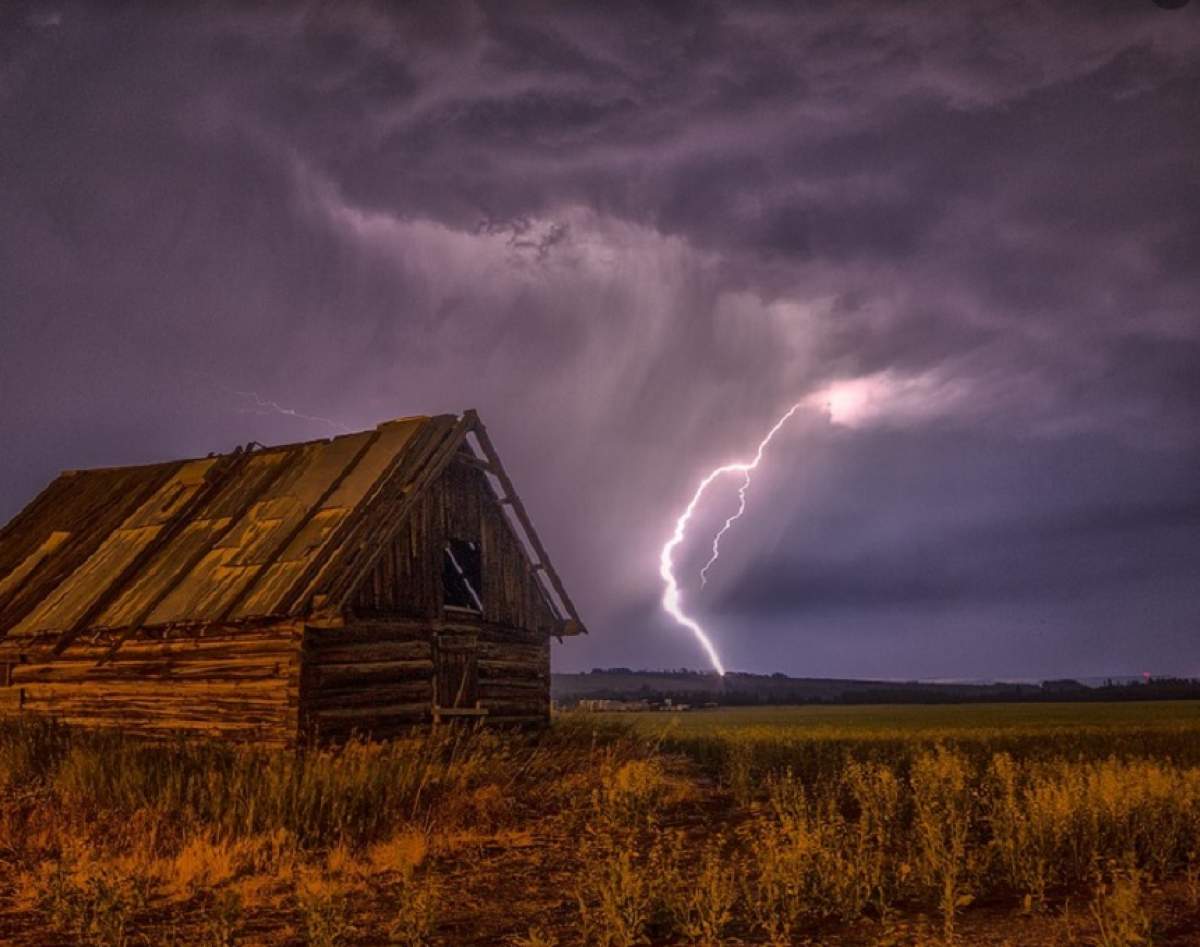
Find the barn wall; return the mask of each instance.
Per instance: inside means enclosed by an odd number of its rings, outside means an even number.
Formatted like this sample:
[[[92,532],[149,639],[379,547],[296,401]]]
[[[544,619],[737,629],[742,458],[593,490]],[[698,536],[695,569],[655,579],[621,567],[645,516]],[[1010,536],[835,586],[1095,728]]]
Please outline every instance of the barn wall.
[[[443,486],[440,480],[433,484],[414,506],[393,541],[386,544],[375,567],[360,587],[353,603],[354,611],[364,614],[383,614],[395,616],[434,618],[440,613],[442,602],[442,550],[445,540],[443,517]]]
[[[490,720],[546,720],[550,714],[550,648],[548,635],[497,625],[484,625],[478,630],[480,705],[488,710]]]
[[[345,628],[308,629],[304,639],[300,723],[302,731],[321,739],[342,739],[355,732],[376,737],[392,736],[431,720],[434,701],[435,660],[439,635],[453,638],[458,649],[466,639],[472,643],[477,676],[478,707],[487,711],[488,721],[510,722],[544,720],[549,718],[549,641],[546,635],[480,621],[457,621],[359,618]]]
[[[355,597],[352,606],[355,614],[434,619],[442,617],[442,553],[447,537],[473,540],[482,544],[484,620],[497,625],[550,634],[556,622],[544,600],[528,559],[480,469],[455,461],[426,492]]]
[[[307,628],[304,638],[300,712],[301,733],[321,739],[343,739],[355,732],[379,738],[396,735],[430,719],[432,706],[432,681],[433,669],[431,637],[427,629],[418,624],[364,621],[348,627],[328,629]]]
[[[95,727],[113,727],[150,736],[187,732],[225,736],[270,745],[294,743],[298,725],[300,661],[298,629],[289,624],[206,635],[182,635],[163,640],[140,635],[123,642],[115,653],[111,653],[114,638],[74,643],[58,656],[50,654],[53,641],[22,643],[20,652],[10,646],[0,660],[7,672],[0,675],[0,713],[50,717],[66,723]]]
[[[384,734],[430,719],[433,703],[446,706],[444,695],[435,699],[437,668],[445,669],[439,657],[438,635],[453,636],[454,661],[462,661],[463,637],[478,676],[474,694],[489,720],[540,720],[549,718],[550,634],[556,625],[521,544],[479,467],[454,461],[422,497],[357,594],[348,613],[346,629],[308,634],[305,655],[312,668],[305,675],[305,718],[318,732],[336,737],[354,729]],[[482,616],[443,610],[443,548],[450,537],[479,543],[482,553]]]

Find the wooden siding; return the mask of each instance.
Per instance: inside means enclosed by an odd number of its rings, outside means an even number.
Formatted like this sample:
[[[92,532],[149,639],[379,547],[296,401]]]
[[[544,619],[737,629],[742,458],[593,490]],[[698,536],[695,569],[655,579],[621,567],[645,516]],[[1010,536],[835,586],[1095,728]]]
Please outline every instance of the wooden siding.
[[[299,632],[291,623],[217,634],[185,635],[163,639],[139,635],[124,641],[116,652],[106,636],[74,643],[59,655],[51,654],[48,643],[26,643],[0,660],[11,662],[0,712],[53,717],[63,722],[96,727],[115,727],[153,737],[185,732],[225,736],[270,745],[292,744],[298,732]]]
[[[343,739],[355,733],[378,738],[396,735],[430,719],[433,694],[432,638],[425,627],[408,623],[365,623],[354,626],[328,629],[308,628],[304,636],[301,687],[300,726],[303,734],[320,740]]]
[[[548,635],[557,624],[546,602],[538,580],[522,547],[499,505],[493,500],[482,507],[481,526],[483,557],[483,583],[484,617],[488,622]]]
[[[386,545],[379,561],[360,587],[352,605],[356,612],[368,614],[382,614],[433,619],[439,615],[442,605],[442,549],[446,538],[442,516],[443,507],[442,484],[438,480],[414,506],[394,539]]]
[[[314,665],[305,675],[305,720],[322,737],[341,737],[354,730],[381,736],[428,720],[435,706],[463,711],[476,706],[495,722],[549,719],[550,635],[556,624],[522,546],[480,468],[456,461],[427,489],[354,598],[345,629],[308,634],[304,660]],[[443,550],[448,537],[476,542],[481,550],[483,615],[443,610]],[[457,692],[465,680],[465,697]]]
[[[451,537],[481,544],[483,587],[480,591],[484,607],[483,619],[491,623],[543,634],[551,633],[556,624],[526,554],[486,480],[483,470],[455,461],[426,491],[357,593],[351,606],[356,614],[439,619],[443,602],[442,573],[445,542]]]
[[[454,643],[449,650],[457,655],[470,654],[475,666],[466,698],[457,705],[485,708],[489,721],[542,720],[549,719],[549,641],[546,635],[480,621],[463,620],[445,621],[361,619],[344,628],[308,629],[304,637],[300,719],[302,731],[319,739],[342,739],[356,732],[377,738],[395,735],[430,720],[434,706],[438,640]],[[457,662],[453,668],[442,668],[448,682],[452,669],[462,670]]]
[[[550,711],[550,647],[548,634],[492,624],[482,623],[478,632],[478,690],[480,706],[488,710],[489,719],[499,721],[549,720]]]
[[[439,710],[477,709],[479,699],[478,686],[478,642],[475,634],[436,634],[434,638],[434,705]]]

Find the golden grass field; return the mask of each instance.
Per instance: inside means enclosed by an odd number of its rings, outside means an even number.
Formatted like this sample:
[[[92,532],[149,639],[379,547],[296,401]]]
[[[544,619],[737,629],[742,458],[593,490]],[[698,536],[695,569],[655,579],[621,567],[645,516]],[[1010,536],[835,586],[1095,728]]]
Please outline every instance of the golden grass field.
[[[385,944],[632,945],[636,944],[1067,945],[1200,944],[1200,705],[1179,703],[782,708],[599,717],[566,713],[540,734],[447,729],[401,741],[290,754],[196,742],[158,745],[22,721],[0,724],[0,942],[20,944]]]

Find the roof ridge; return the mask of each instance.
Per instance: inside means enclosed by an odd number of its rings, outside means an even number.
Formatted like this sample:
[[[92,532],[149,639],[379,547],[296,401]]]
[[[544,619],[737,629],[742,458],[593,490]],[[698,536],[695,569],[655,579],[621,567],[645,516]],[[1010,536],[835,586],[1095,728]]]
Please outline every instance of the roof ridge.
[[[294,449],[315,444],[330,443],[341,438],[358,436],[373,432],[377,432],[385,426],[399,423],[456,418],[462,416],[449,413],[435,414],[418,414],[399,416],[383,420],[370,427],[347,431],[331,436],[274,444],[263,444],[253,440],[247,445],[240,444],[228,451],[211,451],[204,455],[179,457],[143,463],[113,464],[74,468],[63,468],[56,476],[61,477],[104,471],[140,470],[211,459],[231,457],[250,452],[261,453]],[[257,445],[257,449],[252,451],[248,445]]]

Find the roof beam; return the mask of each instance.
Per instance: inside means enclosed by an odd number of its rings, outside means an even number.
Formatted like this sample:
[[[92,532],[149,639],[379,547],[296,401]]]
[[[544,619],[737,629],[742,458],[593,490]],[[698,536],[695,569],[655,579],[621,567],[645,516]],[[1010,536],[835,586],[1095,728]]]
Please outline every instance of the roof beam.
[[[499,480],[507,499],[527,536],[539,560],[535,569],[542,571],[547,577],[568,613],[569,618],[575,622],[581,632],[588,633],[574,604],[552,564],[527,512],[506,472],[481,420],[475,410],[464,411],[463,419],[468,423],[468,430],[476,435],[480,446],[492,468],[491,473]]]
[[[474,455],[460,451],[453,456],[453,461],[465,464],[489,473],[494,471],[491,464],[487,461]]]

